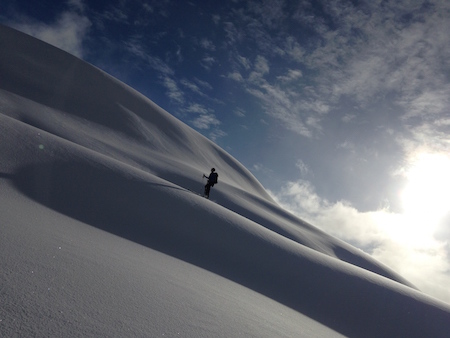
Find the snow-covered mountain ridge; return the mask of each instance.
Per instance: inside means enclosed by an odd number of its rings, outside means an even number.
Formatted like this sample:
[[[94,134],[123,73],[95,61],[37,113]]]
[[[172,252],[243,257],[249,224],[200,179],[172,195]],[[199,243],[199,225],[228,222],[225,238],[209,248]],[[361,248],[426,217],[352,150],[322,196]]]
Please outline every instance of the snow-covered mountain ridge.
[[[0,332],[2,336],[29,335],[106,335],[156,336],[180,333],[184,336],[313,336],[373,336],[444,337],[450,328],[450,307],[417,291],[403,278],[360,251],[291,215],[276,204],[249,171],[223,150],[137,92],[98,69],[60,50],[9,28],[0,26],[0,102],[1,136],[0,151],[2,283],[0,291],[5,304],[0,310]],[[212,189],[210,202],[194,193],[202,190],[202,176],[212,165],[219,171],[219,184]],[[54,262],[54,249],[59,254],[59,264]],[[121,295],[121,285],[129,289]]]

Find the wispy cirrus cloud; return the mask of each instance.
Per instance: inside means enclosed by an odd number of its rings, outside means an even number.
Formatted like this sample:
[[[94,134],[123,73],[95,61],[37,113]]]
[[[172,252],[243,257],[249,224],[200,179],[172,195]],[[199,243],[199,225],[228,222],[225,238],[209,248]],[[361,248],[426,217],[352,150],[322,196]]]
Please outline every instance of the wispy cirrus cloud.
[[[189,123],[194,127],[199,130],[204,131],[209,131],[209,135],[210,139],[214,141],[221,137],[227,136],[226,132],[222,131],[219,127],[221,125],[221,121],[216,117],[213,110],[200,103],[190,103],[186,108],[182,109],[184,112],[195,115],[194,117],[189,119]]]
[[[102,13],[102,19],[124,24],[129,24],[129,17],[127,13],[124,8],[118,7],[112,7]]]
[[[192,123],[196,128],[201,129],[211,129],[211,127],[220,125],[221,123],[216,117],[214,114],[201,114],[193,120],[192,119]]]
[[[442,32],[450,30],[448,18],[450,9],[448,3],[440,1],[433,1],[427,7],[421,2],[389,1],[380,6],[371,3],[366,5],[363,11],[336,2],[325,9],[338,23],[338,29],[322,28],[321,36],[324,42],[322,46],[314,50],[306,59],[309,66],[321,72],[320,84],[336,97],[344,95],[354,98],[358,102],[366,105],[383,95],[395,93],[394,102],[406,109],[398,114],[411,115],[411,108],[416,115],[421,109],[424,114],[437,109],[441,111],[449,106],[441,87],[448,82],[441,75],[449,66],[447,56],[450,52],[450,37]]]
[[[288,14],[284,11],[285,1],[283,0],[264,0],[259,2],[251,1],[248,2],[248,6],[249,12],[253,14],[258,21],[262,22],[264,26],[271,28],[271,29],[276,28],[281,24]]]
[[[162,80],[162,82],[164,86],[167,90],[167,96],[172,100],[178,103],[179,104],[184,104],[185,102],[184,93],[179,87],[176,81],[172,78],[168,76],[164,76]]]
[[[157,72],[161,83],[166,90],[166,95],[171,101],[177,107],[178,111],[189,124],[198,130],[205,131],[209,130],[209,136],[213,141],[227,134],[218,127],[222,124],[214,113],[214,110],[206,107],[203,103],[198,103],[192,98],[192,94],[197,95],[200,99],[212,101],[217,103],[217,101],[205,93],[214,89],[209,82],[195,78],[191,80],[184,78],[178,79],[176,75],[176,70],[167,63],[156,56],[149,54],[142,43],[131,39],[126,45],[129,51],[135,56],[143,60],[146,64]],[[189,117],[192,113],[195,117]]]
[[[327,114],[329,107],[325,102],[318,99],[305,99],[301,98],[298,92],[286,88],[280,85],[292,81],[299,79],[302,75],[301,71],[292,69],[288,70],[287,74],[277,77],[277,81],[271,83],[267,78],[270,72],[270,65],[268,61],[264,56],[258,55],[244,77],[238,70],[228,74],[228,78],[242,84],[247,92],[257,99],[264,108],[266,113],[279,121],[288,129],[306,137],[311,137],[321,129],[320,122],[323,115]]]
[[[216,47],[214,43],[210,40],[206,38],[202,38],[199,43],[201,47],[205,49],[206,50],[211,51],[215,51],[216,49]]]
[[[231,79],[237,82],[244,82],[244,79],[242,75],[237,71],[233,71],[235,72],[228,73],[227,78]]]
[[[277,81],[278,80],[282,82],[289,82],[297,80],[303,76],[302,71],[300,70],[293,69],[289,69],[285,75],[281,75],[277,77]]]
[[[187,88],[193,92],[203,97],[207,96],[206,95],[202,90],[198,84],[192,81],[190,81],[186,79],[182,79],[181,81],[180,79],[180,84]]]
[[[200,65],[201,63],[202,67],[209,71],[212,67],[217,61],[215,57],[209,55],[205,55],[201,60]]]
[[[209,113],[210,112],[206,107],[201,104],[197,103],[192,103],[194,104],[190,104],[185,110],[187,112],[200,114],[205,115]]]
[[[125,47],[131,54],[145,62],[147,65],[155,70],[159,73],[166,76],[173,76],[176,72],[169,65],[160,58],[156,56],[150,54],[147,50],[144,44],[134,38],[133,38],[125,43]]]
[[[180,85],[193,91],[200,92],[199,87],[185,79],[178,81],[175,75],[175,70],[165,62],[158,57],[152,55],[148,52],[143,44],[135,39],[132,39],[125,44],[127,49],[131,54],[140,59],[149,67],[155,70],[158,74],[159,79],[166,90],[166,94],[169,99],[179,105],[184,105],[186,101],[185,96],[185,92],[181,89]]]
[[[302,177],[304,177],[311,173],[311,171],[307,164],[302,160],[300,159],[298,159],[295,165],[299,170],[301,174]]]
[[[233,20],[224,25],[228,45],[233,47],[236,68],[227,74],[229,78],[240,83],[262,102],[266,112],[274,111],[268,101],[284,96],[284,111],[275,114],[282,121],[298,120],[294,125],[306,127],[305,120],[316,120],[312,124],[320,128],[324,117],[319,114],[315,116],[306,110],[305,102],[321,101],[323,112],[332,110],[340,114],[342,97],[365,109],[380,102],[380,98],[388,98],[399,108],[396,112],[398,118],[421,117],[444,113],[449,108],[447,79],[443,76],[449,70],[450,38],[445,32],[450,30],[448,18],[450,11],[448,2],[435,0],[425,4],[420,1],[386,1],[381,5],[377,2],[354,5],[344,1],[318,2],[313,6],[310,1],[301,1],[296,6],[280,0],[275,2],[249,1],[247,7],[232,13]],[[275,58],[282,57],[290,66],[291,74],[278,74],[280,68],[268,76],[257,69],[262,56],[268,65],[275,63]],[[251,56],[242,49],[245,40],[256,46],[256,55]],[[313,31],[308,40],[292,33],[294,26],[300,33],[304,30]],[[300,134],[310,137],[314,131],[307,128],[295,128]],[[294,80],[291,86],[277,87],[276,80],[283,82]],[[297,75],[302,73],[304,86],[300,86]],[[246,73],[251,67],[253,72],[250,76]],[[256,85],[257,78],[262,80]]]

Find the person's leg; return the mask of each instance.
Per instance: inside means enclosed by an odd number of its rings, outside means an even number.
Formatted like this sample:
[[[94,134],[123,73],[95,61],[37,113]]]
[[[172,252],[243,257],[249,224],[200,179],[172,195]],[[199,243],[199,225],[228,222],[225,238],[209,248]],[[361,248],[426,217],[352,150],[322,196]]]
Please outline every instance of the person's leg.
[[[209,197],[210,187],[211,187],[209,183],[208,182],[205,186],[205,196],[208,197]]]

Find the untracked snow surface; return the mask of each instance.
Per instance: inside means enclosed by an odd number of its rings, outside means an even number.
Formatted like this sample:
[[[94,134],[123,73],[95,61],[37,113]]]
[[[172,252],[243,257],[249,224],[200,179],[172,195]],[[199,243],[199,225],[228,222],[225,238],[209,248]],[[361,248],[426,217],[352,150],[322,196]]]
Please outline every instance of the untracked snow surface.
[[[450,330],[450,306],[421,293],[400,276],[362,252],[291,215],[276,204],[249,171],[223,150],[137,92],[98,69],[58,49],[4,26],[0,28],[0,337],[303,337],[448,337]],[[219,183],[211,190],[211,201],[201,197],[202,177],[213,165],[219,172]]]

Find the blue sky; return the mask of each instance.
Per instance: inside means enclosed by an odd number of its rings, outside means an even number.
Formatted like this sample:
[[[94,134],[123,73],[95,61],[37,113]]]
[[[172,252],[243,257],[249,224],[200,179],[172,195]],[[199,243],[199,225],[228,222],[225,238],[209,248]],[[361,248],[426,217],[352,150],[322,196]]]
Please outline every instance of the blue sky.
[[[250,169],[280,203],[306,220],[361,248],[395,269],[424,290],[450,302],[450,293],[446,289],[450,279],[450,160],[449,156],[450,140],[450,2],[442,0],[315,1],[311,0],[203,1],[72,0],[59,2],[18,0],[0,4],[1,22],[53,44],[97,66],[141,92],[163,108],[217,143]],[[435,284],[422,277],[434,275]]]

